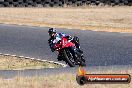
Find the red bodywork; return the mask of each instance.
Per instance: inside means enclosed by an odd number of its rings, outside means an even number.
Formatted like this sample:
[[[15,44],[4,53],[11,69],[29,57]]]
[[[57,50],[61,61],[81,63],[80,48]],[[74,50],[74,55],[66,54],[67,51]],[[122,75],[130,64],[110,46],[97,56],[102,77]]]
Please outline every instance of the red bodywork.
[[[68,42],[67,39],[68,38],[62,37],[61,41],[57,44],[56,43],[54,47],[59,53],[61,49],[68,47],[74,47],[76,45],[71,42]]]

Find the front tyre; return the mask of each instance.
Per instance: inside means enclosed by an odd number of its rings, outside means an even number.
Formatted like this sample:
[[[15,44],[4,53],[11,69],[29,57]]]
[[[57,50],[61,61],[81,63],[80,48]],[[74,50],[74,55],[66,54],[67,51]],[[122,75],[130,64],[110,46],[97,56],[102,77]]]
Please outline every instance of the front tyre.
[[[65,58],[65,62],[68,63],[69,66],[71,67],[75,67],[75,66],[74,62],[75,64],[73,57],[71,53],[68,49],[64,49],[63,52]]]

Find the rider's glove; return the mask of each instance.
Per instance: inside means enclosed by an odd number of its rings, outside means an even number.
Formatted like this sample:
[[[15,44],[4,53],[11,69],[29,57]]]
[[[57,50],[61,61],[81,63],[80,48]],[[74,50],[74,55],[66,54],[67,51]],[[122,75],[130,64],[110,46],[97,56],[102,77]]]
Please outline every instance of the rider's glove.
[[[53,53],[55,50],[52,43],[51,45],[50,43],[50,48]]]
[[[53,48],[51,48],[51,51],[54,52],[56,50]]]
[[[54,52],[55,50],[54,45],[55,47],[55,43],[51,43],[50,46],[51,51]]]
[[[52,39],[50,38],[48,41],[49,45],[50,44],[52,43]]]

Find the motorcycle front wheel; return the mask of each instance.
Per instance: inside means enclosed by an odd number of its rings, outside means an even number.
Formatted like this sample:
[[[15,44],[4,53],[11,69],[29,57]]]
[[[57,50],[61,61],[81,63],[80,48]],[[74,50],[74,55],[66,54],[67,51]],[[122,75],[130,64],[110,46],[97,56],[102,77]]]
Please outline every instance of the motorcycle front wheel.
[[[69,51],[71,50],[65,49],[64,48],[63,53],[65,58],[65,62],[71,67],[75,67],[75,62],[71,52]]]

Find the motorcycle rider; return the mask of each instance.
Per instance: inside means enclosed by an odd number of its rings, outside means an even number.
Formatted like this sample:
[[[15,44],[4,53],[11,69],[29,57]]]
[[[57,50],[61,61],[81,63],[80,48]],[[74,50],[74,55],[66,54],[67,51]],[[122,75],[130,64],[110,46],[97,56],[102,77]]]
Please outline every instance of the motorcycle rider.
[[[77,49],[80,53],[84,53],[80,50],[79,38],[77,36],[73,36],[73,37],[69,35],[67,35],[63,33],[58,33],[57,34],[56,29],[52,28],[51,27],[48,31],[50,37],[48,41],[51,51],[54,52],[54,50],[55,52],[54,45],[60,41],[62,37],[64,37],[68,39],[68,41],[70,41],[75,44],[75,45]],[[61,56],[60,52],[58,55],[58,59],[57,57],[58,61],[61,61],[63,59],[59,57],[61,57]],[[75,54],[74,54],[73,50],[70,50],[73,52],[73,56],[75,59]]]

